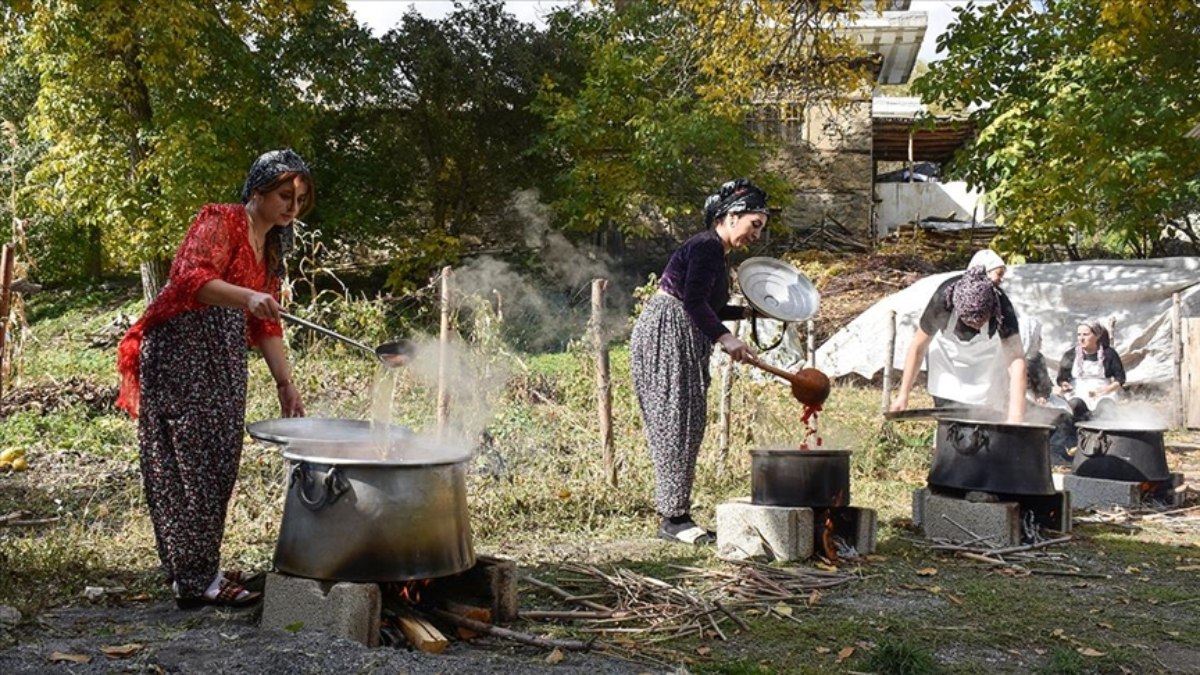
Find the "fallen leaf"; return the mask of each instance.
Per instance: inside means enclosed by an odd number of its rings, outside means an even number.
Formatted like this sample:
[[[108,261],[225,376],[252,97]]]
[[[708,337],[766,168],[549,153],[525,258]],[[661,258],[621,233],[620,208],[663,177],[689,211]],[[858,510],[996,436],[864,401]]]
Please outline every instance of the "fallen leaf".
[[[1142,571],[1138,567],[1134,566],[1129,566],[1125,568],[1125,573],[1130,574],[1138,574]]]
[[[940,586],[933,585],[927,588],[928,592],[935,594],[940,594],[942,590]]]
[[[808,597],[807,601],[807,605],[811,607],[815,606],[818,602],[821,596],[820,592],[814,588]]]
[[[917,575],[926,577],[930,576],[934,576],[938,574],[938,568],[930,567],[918,569],[916,572]]]
[[[818,561],[814,565],[816,568],[824,571],[835,572],[839,570],[837,566]]]
[[[1165,633],[1173,637],[1180,637],[1181,633],[1178,631],[1171,631],[1169,630],[1164,632],[1167,632]]]
[[[1200,565],[1184,565],[1175,567],[1175,571],[1200,571]]]
[[[143,644],[135,643],[113,646],[102,646],[98,649],[107,656],[114,659],[127,658],[141,651],[145,648]]]
[[[131,602],[145,602],[151,600],[151,595],[147,593],[141,593],[125,598]]]
[[[815,647],[815,652],[822,654],[826,654],[831,652],[830,648],[822,646]]]
[[[1096,625],[1099,627],[1104,628],[1109,630],[1113,630],[1114,626],[1108,623],[1100,622],[1099,621]]]
[[[957,605],[964,605],[964,601],[952,594],[946,594],[946,599],[952,602]]]
[[[850,657],[855,651],[855,647],[845,647],[838,652],[836,660],[839,663]]]
[[[55,651],[51,653],[47,659],[51,662],[69,662],[81,664],[87,664],[91,662],[92,657],[87,655],[69,654]]]
[[[1085,647],[1079,648],[1076,651],[1082,655],[1090,657],[1101,657],[1107,655],[1103,652],[1100,652],[1091,648]]]
[[[784,616],[789,617],[793,615],[793,609],[789,606],[785,604],[780,603],[772,608],[773,611]]]
[[[565,657],[564,653],[560,649],[556,648],[551,653],[546,656],[545,661],[550,664],[557,664],[561,662]]]
[[[696,649],[696,653],[699,655],[704,656],[710,655],[712,651],[710,647],[706,646],[701,646]]]
[[[1039,648],[1035,648],[1034,651],[1037,655],[1042,655],[1046,654],[1046,650],[1044,649]]]
[[[1051,634],[1053,638],[1054,637],[1062,637],[1064,634],[1064,630],[1060,628],[1058,628],[1053,630]]]
[[[887,556],[875,554],[867,554],[864,559],[870,562],[882,562],[888,560]]]

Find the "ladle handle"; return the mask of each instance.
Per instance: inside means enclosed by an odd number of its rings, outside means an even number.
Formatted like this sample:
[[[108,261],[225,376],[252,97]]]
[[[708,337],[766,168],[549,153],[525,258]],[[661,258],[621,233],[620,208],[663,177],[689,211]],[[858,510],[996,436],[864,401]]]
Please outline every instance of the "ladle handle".
[[[296,316],[285,312],[281,314],[284,319],[289,322],[315,331],[327,336],[341,341],[352,346],[362,349],[374,355],[376,354],[375,349],[355,340],[344,336],[329,329]]]
[[[789,382],[793,381],[795,377],[794,374],[766,363],[757,359],[752,359],[745,361],[748,363],[760,369],[784,379]]]

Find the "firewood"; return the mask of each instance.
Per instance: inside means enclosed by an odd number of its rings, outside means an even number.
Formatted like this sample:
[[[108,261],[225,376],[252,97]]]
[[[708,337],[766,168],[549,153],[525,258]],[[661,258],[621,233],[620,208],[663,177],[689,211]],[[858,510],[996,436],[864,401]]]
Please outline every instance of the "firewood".
[[[447,600],[441,603],[441,608],[456,615],[491,625],[493,620],[491,609],[462,603],[451,600]],[[463,626],[456,626],[456,632],[461,639],[468,640],[476,637],[478,633]]]
[[[397,615],[397,620],[400,629],[410,645],[422,651],[437,654],[443,652],[448,645],[448,640],[441,632],[424,618],[408,612],[402,612]]]
[[[586,651],[591,650],[594,640],[583,642],[576,640],[542,638],[533,635],[499,627],[477,621],[440,609],[435,609],[431,612],[439,618],[455,625],[464,627],[477,632],[547,649],[562,649],[576,651]]]

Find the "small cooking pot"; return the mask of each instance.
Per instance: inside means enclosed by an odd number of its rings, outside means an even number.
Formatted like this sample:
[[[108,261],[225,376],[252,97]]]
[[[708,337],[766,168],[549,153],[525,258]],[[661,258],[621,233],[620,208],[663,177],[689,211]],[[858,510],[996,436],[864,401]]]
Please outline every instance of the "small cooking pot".
[[[1053,427],[1039,424],[1016,424],[943,417],[938,419],[938,430],[928,483],[933,486],[972,491],[1019,495],[1052,495],[1056,493],[1051,474],[1048,439]]]
[[[276,570],[292,575],[323,580],[362,582],[394,582],[454,575],[475,565],[465,489],[468,454],[419,444],[407,428],[392,425],[381,430],[362,420],[306,418],[287,418],[254,423],[247,428],[253,438],[283,445],[283,456],[288,460],[287,491],[274,560]]]
[[[850,502],[850,451],[833,449],[802,450],[798,449],[753,449],[752,454],[752,488],[751,503],[758,505],[822,508],[844,506]]]
[[[1170,478],[1170,472],[1166,462],[1163,428],[1126,422],[1087,421],[1076,424],[1079,442],[1072,469],[1073,473],[1079,476],[1129,482],[1163,481]]]

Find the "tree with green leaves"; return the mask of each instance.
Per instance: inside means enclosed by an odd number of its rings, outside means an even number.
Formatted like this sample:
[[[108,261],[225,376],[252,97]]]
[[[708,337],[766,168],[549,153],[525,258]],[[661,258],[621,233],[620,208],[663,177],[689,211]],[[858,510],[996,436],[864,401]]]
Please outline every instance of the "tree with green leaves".
[[[1162,235],[1182,232],[1200,244],[1192,217],[1200,205],[1200,141],[1184,136],[1200,119],[1200,5],[1193,0],[1001,0],[993,4],[965,6],[938,42],[947,55],[913,86],[926,100],[961,109],[971,106],[979,137],[958,156],[954,173],[985,189],[1004,219],[1000,247],[1036,259],[1080,258],[1082,244],[1100,243],[1135,256],[1148,256]]]
[[[778,177],[762,177],[764,160],[775,149],[778,139],[754,137],[746,121],[763,101],[837,104],[869,82],[868,58],[844,29],[857,15],[843,10],[840,3],[718,0],[662,0],[632,3],[603,0],[588,12],[562,10],[551,18],[550,31],[563,33],[586,57],[586,70],[579,81],[547,82],[536,108],[551,121],[540,149],[561,171],[547,191],[569,229],[646,235],[680,216],[694,212],[708,189],[733,175],[757,175],[770,192],[784,187]]]
[[[72,3],[31,0],[13,10],[23,29],[11,39],[24,67],[37,76],[39,84],[35,106],[20,124],[45,146],[23,184],[21,203],[38,235],[52,241],[54,232],[74,231],[94,258],[88,271],[121,270],[131,263],[142,265],[144,292],[150,298],[165,279],[165,265],[200,203],[233,200],[249,162],[266,148],[289,146],[308,151],[316,101],[337,87],[326,80],[328,52],[316,54],[298,48],[331,21],[354,27],[342,0],[266,1],[250,5],[232,0],[180,3],[157,0],[100,0]]]

